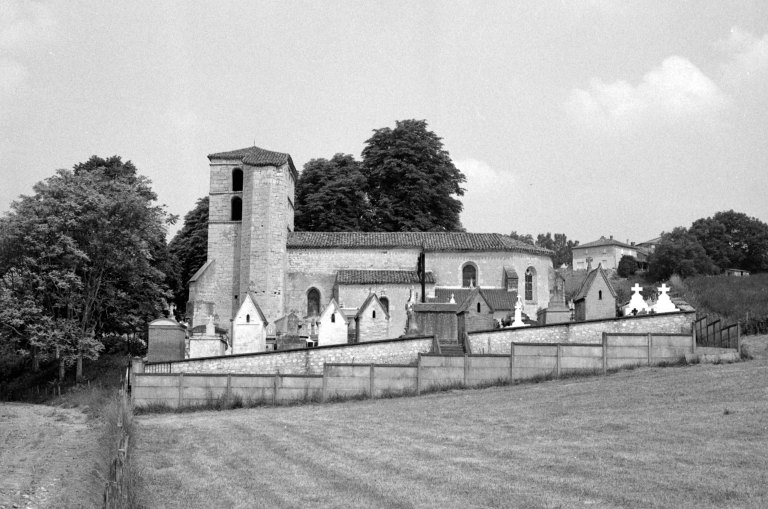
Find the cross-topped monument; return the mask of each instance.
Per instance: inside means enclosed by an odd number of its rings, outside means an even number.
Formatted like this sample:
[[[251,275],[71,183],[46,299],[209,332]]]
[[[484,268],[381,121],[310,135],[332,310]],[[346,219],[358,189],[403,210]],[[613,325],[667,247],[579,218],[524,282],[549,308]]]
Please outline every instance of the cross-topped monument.
[[[679,311],[679,310],[672,302],[668,294],[668,292],[672,289],[665,284],[662,284],[661,287],[658,287],[659,295],[657,302],[653,307],[653,310],[657,313],[665,313]]]

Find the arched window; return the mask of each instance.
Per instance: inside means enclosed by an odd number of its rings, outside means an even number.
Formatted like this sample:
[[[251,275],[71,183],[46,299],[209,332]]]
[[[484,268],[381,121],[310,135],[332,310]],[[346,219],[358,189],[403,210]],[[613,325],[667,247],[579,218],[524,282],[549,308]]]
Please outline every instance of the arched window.
[[[602,300],[602,290],[599,290],[598,295],[598,299],[601,300]]]
[[[382,297],[379,299],[382,306],[388,313],[389,311],[389,301],[387,297]]]
[[[472,287],[477,286],[477,269],[474,264],[470,263],[466,263],[462,269],[462,287]]]
[[[247,314],[246,317],[246,323],[250,323],[250,314]]]
[[[372,318],[374,318],[375,320],[376,316],[376,310],[373,310],[372,313]]]
[[[529,267],[525,273],[525,301],[531,301],[535,300],[536,275],[534,267]]]
[[[320,292],[315,288],[311,288],[307,293],[307,316],[315,316],[319,315],[320,305]]]
[[[335,313],[336,312],[332,313],[331,318],[331,323],[335,323],[336,321],[336,317],[335,319],[336,315]]]
[[[477,312],[480,313],[481,311],[481,304],[479,301],[477,304]]]
[[[242,221],[242,200],[239,196],[232,197],[231,206],[231,221]]]
[[[235,168],[232,172],[232,191],[238,192],[243,190],[243,171],[239,168]]]

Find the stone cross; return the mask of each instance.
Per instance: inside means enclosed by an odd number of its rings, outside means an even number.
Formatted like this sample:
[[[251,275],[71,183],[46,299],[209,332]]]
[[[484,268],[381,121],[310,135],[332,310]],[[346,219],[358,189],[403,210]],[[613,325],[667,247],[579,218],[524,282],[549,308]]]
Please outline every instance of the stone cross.
[[[669,291],[672,288],[667,287],[666,284],[663,283],[661,287],[658,288],[658,290],[661,294],[666,296]]]
[[[643,289],[644,288],[640,287],[638,283],[635,283],[635,284],[631,289],[634,293],[639,294]]]

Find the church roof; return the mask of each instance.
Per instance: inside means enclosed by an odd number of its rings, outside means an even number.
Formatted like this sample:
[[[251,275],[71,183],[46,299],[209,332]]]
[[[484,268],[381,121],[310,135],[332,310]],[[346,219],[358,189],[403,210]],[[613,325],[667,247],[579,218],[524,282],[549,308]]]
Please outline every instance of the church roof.
[[[341,270],[337,272],[336,282],[339,284],[418,284],[420,283],[417,271],[381,270]],[[434,284],[435,280],[432,272],[426,272],[426,284]]]
[[[278,167],[288,163],[294,175],[294,179],[298,178],[298,174],[291,157],[289,154],[271,151],[254,146],[231,151],[215,153],[207,155],[209,159],[235,159],[240,161],[244,164],[252,166],[273,166]]]
[[[524,252],[552,256],[552,251],[534,246],[505,235],[494,233],[433,232],[289,232],[287,246],[294,249],[329,248],[358,249],[373,248],[423,248],[427,251],[505,251]]]
[[[481,288],[481,292],[487,303],[494,311],[501,311],[514,310],[518,295],[516,291],[508,291],[504,289]],[[435,288],[435,302],[440,303],[445,303],[449,302],[452,294],[456,303],[464,304],[470,296],[473,289],[469,288],[456,289],[446,288]]]

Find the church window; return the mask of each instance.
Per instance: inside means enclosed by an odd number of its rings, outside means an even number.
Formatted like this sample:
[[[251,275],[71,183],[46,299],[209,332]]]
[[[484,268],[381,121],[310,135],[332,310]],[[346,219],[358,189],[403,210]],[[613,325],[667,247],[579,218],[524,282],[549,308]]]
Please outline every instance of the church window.
[[[462,287],[472,287],[477,286],[477,269],[474,264],[470,263],[466,263],[462,269]]]
[[[381,297],[380,300],[380,302],[385,311],[389,312],[389,301],[387,297]]]
[[[477,312],[480,313],[481,311],[481,304],[482,303],[478,302],[476,308],[477,306]]]
[[[320,292],[315,288],[311,288],[307,293],[307,316],[316,316],[319,314],[320,306]]]
[[[374,318],[375,320],[376,316],[376,310],[373,310],[372,313],[372,318]]]
[[[247,314],[246,317],[246,323],[250,323],[250,314]]]
[[[336,317],[335,313],[332,313],[331,316],[331,323],[335,323],[336,322],[335,315]]]
[[[598,295],[598,299],[601,300],[602,300],[602,290],[599,290]]]
[[[239,196],[232,197],[231,206],[231,221],[242,221],[242,200]]]
[[[529,267],[525,273],[525,301],[533,301],[535,298],[535,280],[536,276],[534,267]]]
[[[232,189],[235,193],[243,190],[243,171],[239,168],[235,168],[232,172]]]

